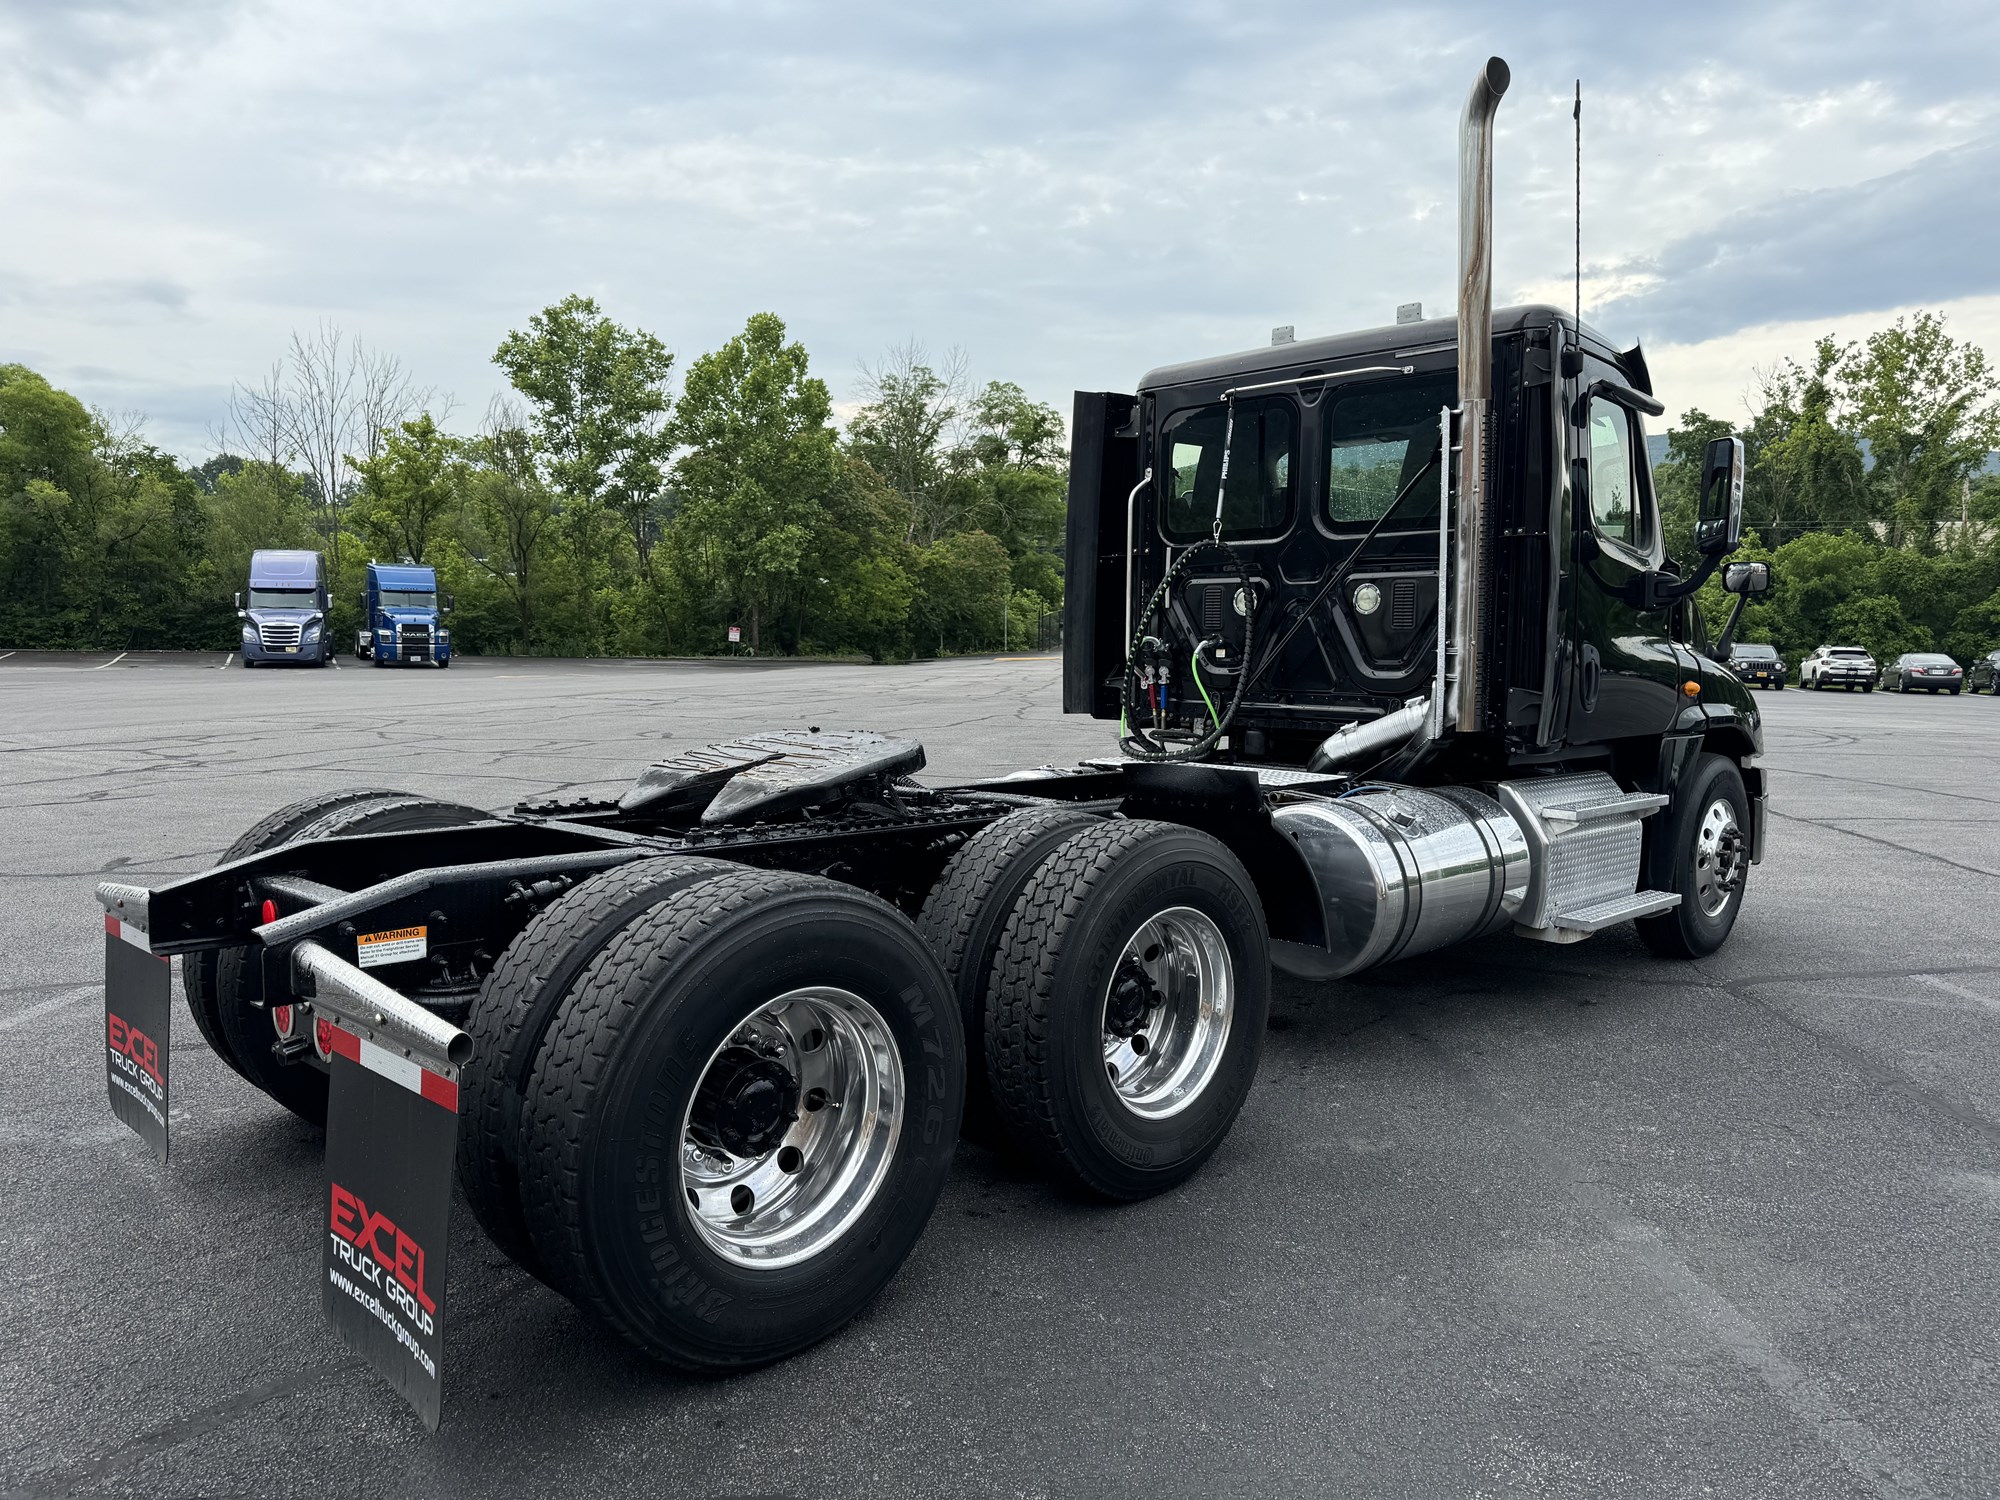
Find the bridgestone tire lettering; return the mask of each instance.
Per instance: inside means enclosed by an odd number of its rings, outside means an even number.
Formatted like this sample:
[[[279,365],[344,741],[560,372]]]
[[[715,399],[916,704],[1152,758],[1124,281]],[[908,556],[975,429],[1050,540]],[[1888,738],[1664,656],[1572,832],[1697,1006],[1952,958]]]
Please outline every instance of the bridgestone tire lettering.
[[[1058,848],[1083,829],[1102,823],[1102,817],[1076,809],[1056,807],[1013,813],[982,830],[953,855],[924,904],[916,926],[941,963],[956,992],[969,1049],[964,1135],[986,1146],[998,1147],[1006,1144],[1006,1132],[992,1099],[980,1038],[984,1036],[986,999],[1004,928],[1035,870]]]
[[[819,877],[741,869],[667,896],[607,942],[563,1002],[537,1059],[528,1097],[521,1186],[528,1225],[551,1285],[648,1354],[680,1368],[715,1373],[756,1367],[793,1354],[841,1328],[885,1286],[923,1229],[943,1189],[963,1108],[963,1049],[958,1012],[944,974],[906,917],[873,896]],[[889,1025],[900,1060],[908,1102],[887,1174],[868,1206],[844,1234],[802,1262],[778,1268],[751,1268],[726,1260],[707,1246],[692,1222],[680,1174],[683,1121],[706,1062],[747,1017],[779,994],[819,983],[863,995]]]
[[[1218,1147],[1247,1097],[1260,1058],[1270,999],[1269,939],[1261,905],[1247,871],[1227,848],[1207,834],[1172,823],[1132,820],[1086,829],[1065,842],[1037,869],[1011,914],[1000,944],[987,1001],[984,1049],[996,1106],[1011,1134],[1057,1175],[1110,1199],[1135,1200],[1167,1190],[1188,1178]],[[1212,1081],[1181,1112],[1163,1119],[1144,1119],[1125,1108],[1105,1075],[1101,1036],[1105,995],[1123,946],[1147,918],[1173,906],[1192,907],[1214,920],[1228,948],[1235,987],[1234,1014],[1222,1057]]]

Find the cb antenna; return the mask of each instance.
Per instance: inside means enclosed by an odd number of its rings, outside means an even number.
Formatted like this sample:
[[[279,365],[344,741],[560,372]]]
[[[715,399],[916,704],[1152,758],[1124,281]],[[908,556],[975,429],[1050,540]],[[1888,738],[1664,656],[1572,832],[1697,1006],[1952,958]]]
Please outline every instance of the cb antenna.
[[[1579,78],[1576,83],[1573,111],[1575,142],[1575,336],[1579,348],[1581,339],[1581,89]]]

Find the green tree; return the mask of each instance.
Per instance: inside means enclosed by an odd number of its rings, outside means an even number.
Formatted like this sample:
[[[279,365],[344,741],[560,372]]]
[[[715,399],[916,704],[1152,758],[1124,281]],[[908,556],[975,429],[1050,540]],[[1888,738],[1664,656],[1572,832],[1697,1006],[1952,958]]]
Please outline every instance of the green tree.
[[[1930,633],[1907,619],[1898,600],[1887,595],[1873,594],[1847,601],[1833,610],[1831,616],[1831,634],[1842,642],[1861,645],[1879,662],[1887,662],[1905,652],[1932,649]]]
[[[1011,559],[1003,543],[985,532],[958,532],[920,550],[915,557],[916,592],[912,617],[919,651],[973,650],[999,645],[1003,639],[1002,612],[1012,607]]]
[[[847,426],[849,449],[875,469],[903,499],[908,510],[908,538],[926,545],[958,527],[966,495],[955,435],[964,414],[964,360],[955,352],[948,356],[942,372],[931,365],[922,346],[914,341],[892,348],[877,367],[863,367],[864,402]]]
[[[530,432],[542,479],[556,495],[575,573],[572,592],[592,650],[596,648],[605,624],[598,601],[613,579],[613,540],[621,531],[632,539],[641,571],[648,571],[660,522],[661,462],[668,449],[664,429],[669,406],[666,384],[674,358],[655,335],[616,324],[590,298],[574,294],[532,316],[526,331],[509,332],[493,357],[531,408]]]
[[[1890,523],[1890,541],[1934,549],[1941,523],[1958,518],[1968,481],[1986,462],[1989,452],[2000,444],[2000,381],[1979,346],[1950,338],[1943,315],[1923,312],[1870,336],[1861,347],[1846,350],[1833,374],[1845,421],[1869,444],[1876,515]]]
[[[462,502],[467,472],[464,441],[441,431],[427,411],[388,433],[374,458],[348,460],[360,480],[360,490],[350,507],[350,518],[379,552],[391,560],[402,558],[421,565],[436,540],[444,534]]]
[[[556,520],[556,506],[535,463],[532,437],[525,429],[504,420],[492,431],[468,445],[468,471],[465,481],[466,504],[461,519],[462,549],[503,593],[511,612],[516,649],[524,653],[538,649],[538,606]]]
[[[789,623],[790,647],[796,649],[801,627],[796,606],[809,579],[816,585],[826,506],[841,475],[836,435],[830,424],[831,401],[825,383],[810,375],[806,349],[786,339],[785,324],[773,313],[758,313],[723,348],[692,362],[670,432],[675,444],[685,450],[673,469],[678,502],[674,523],[676,546],[684,567],[713,590],[717,602],[747,623],[752,649],[762,649],[765,626]]]

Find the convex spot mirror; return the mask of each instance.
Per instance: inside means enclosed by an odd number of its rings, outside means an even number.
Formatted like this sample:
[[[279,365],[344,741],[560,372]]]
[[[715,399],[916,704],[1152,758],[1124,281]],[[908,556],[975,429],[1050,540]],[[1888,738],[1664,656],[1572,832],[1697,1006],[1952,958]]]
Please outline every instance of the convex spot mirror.
[[[1729,563],[1723,569],[1722,587],[1726,592],[1741,595],[1760,595],[1768,592],[1772,584],[1771,567],[1766,561]]]
[[[1745,451],[1741,438],[1718,438],[1706,446],[1702,468],[1700,496],[1695,534],[1697,548],[1703,556],[1720,556],[1735,550],[1741,538]]]

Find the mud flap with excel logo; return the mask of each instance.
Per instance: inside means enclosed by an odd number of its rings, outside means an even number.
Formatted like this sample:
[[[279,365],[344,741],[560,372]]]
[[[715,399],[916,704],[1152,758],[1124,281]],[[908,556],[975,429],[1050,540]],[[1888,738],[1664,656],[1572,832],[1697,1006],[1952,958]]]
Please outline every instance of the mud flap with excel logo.
[[[320,1017],[321,1039],[332,1056],[325,1154],[328,1188],[322,1271],[323,1311],[340,1337],[405,1397],[432,1431],[439,1426],[448,1225],[453,1179],[458,1093],[454,1080]]]
[[[113,1113],[143,1138],[163,1163],[169,1155],[170,961],[151,952],[145,932],[109,914],[105,916],[105,998],[108,1095]]]

